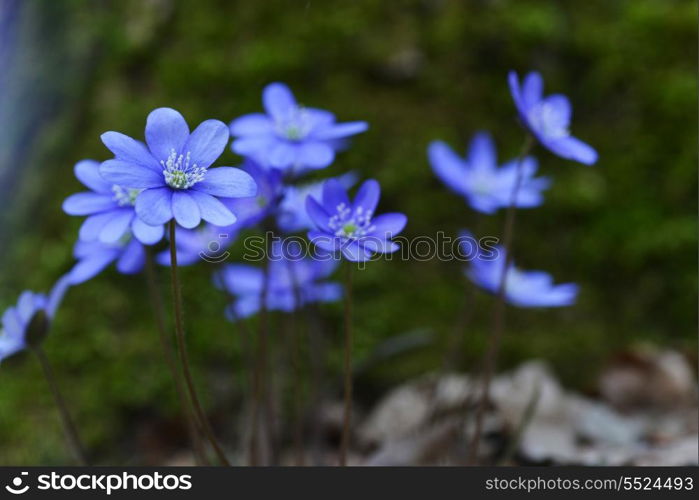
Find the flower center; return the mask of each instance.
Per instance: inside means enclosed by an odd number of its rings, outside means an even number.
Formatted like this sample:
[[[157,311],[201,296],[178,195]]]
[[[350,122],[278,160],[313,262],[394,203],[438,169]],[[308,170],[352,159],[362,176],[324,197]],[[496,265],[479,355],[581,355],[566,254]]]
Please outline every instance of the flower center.
[[[529,113],[529,117],[535,128],[541,131],[545,136],[552,137],[565,137],[570,136],[568,118],[561,113],[559,109],[544,101],[542,101],[533,107]]]
[[[143,191],[142,189],[132,188],[125,188],[121,186],[117,185],[112,185],[113,196],[113,200],[121,207],[134,206],[136,201],[137,196]]]
[[[354,211],[344,203],[337,205],[337,213],[330,218],[328,225],[337,237],[352,239],[357,239],[363,237],[369,232],[375,229],[375,226],[371,225],[372,211],[364,211],[363,207],[358,207]]]
[[[205,178],[206,168],[200,167],[195,163],[190,165],[190,153],[182,154],[178,155],[176,151],[173,149],[167,159],[159,163],[164,167],[163,174],[167,185],[175,189],[188,189]]]
[[[264,196],[258,196],[256,199],[256,203],[259,208],[263,208],[266,207],[267,203],[267,198]]]
[[[275,124],[277,133],[283,137],[291,141],[299,141],[305,138],[312,128],[312,121],[310,115],[306,109],[300,106],[297,106],[289,111],[284,117],[278,118]]]

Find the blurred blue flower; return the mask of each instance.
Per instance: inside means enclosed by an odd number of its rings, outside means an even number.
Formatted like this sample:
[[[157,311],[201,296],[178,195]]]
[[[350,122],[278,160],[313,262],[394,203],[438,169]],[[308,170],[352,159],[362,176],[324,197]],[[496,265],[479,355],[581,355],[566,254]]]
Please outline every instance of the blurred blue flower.
[[[48,295],[25,291],[21,294],[16,306],[9,307],[2,316],[2,327],[0,331],[0,361],[26,348],[27,344],[27,329],[37,313],[43,312],[49,322],[54,318],[56,311],[71,282],[67,275],[58,280]]]
[[[75,257],[78,261],[68,274],[71,284],[80,284],[94,277],[115,261],[116,267],[121,274],[135,274],[141,271],[145,264],[145,247],[138,240],[128,235],[119,241],[109,244],[98,241],[89,242],[79,241],[75,244],[73,252]]]
[[[342,296],[342,287],[339,283],[322,281],[334,271],[338,264],[334,259],[316,260],[293,253],[286,254],[280,250],[281,242],[275,240],[268,265],[268,279],[266,297],[266,309],[291,312],[301,305],[318,302],[330,302],[339,300]],[[226,313],[231,320],[247,317],[257,312],[260,308],[265,276],[264,269],[242,264],[229,264],[215,275],[215,284],[234,297],[235,301]]]
[[[264,164],[282,170],[293,169],[296,174],[309,169],[318,169],[326,167],[332,163],[336,152],[345,138],[365,131],[368,127],[367,122],[336,123],[334,114],[324,110],[300,106],[287,86],[282,83],[273,83],[266,86],[263,92],[263,103],[266,113],[254,113],[245,115],[232,121],[230,125],[230,130],[235,139],[232,144],[232,150],[241,155],[253,157]]]
[[[238,217],[235,225],[238,230],[254,226],[276,211],[282,192],[282,172],[274,169],[265,169],[248,157],[241,168],[253,178],[257,186],[257,193],[253,196],[234,198],[222,198],[221,201]]]
[[[541,307],[560,307],[574,304],[578,293],[578,285],[570,283],[554,285],[552,278],[548,273],[541,271],[523,271],[517,268],[511,263],[506,275],[505,290],[505,301],[512,305],[526,308]],[[497,294],[499,287],[503,269],[506,261],[506,254],[502,246],[497,246],[494,254],[480,255],[472,260],[466,274],[473,283],[490,293]]]
[[[63,210],[70,215],[87,216],[80,229],[79,236],[81,240],[88,241],[98,240],[105,243],[113,243],[121,239],[130,230],[138,240],[145,244],[151,245],[157,243],[162,239],[164,232],[163,225],[150,226],[137,217],[134,207],[136,198],[141,190],[122,187],[104,180],[99,171],[100,163],[93,160],[82,160],[75,165],[74,170],[76,177],[92,191],[73,194],[63,202]]]
[[[434,141],[429,145],[428,155],[433,171],[451,190],[464,197],[472,208],[479,212],[490,214],[510,204],[517,177],[517,160],[513,160],[498,168],[495,146],[490,135],[484,131],[475,135],[470,144],[468,153],[465,159],[460,157],[443,141]],[[522,176],[515,205],[520,208],[531,208],[543,204],[542,191],[549,187],[550,180],[544,177],[534,178],[538,166],[535,158],[527,157],[522,160]]]
[[[176,228],[176,242],[177,260],[179,266],[192,265],[202,261],[215,262],[220,262],[227,257],[227,250],[237,238],[238,223],[231,226],[223,227],[206,224],[194,229]],[[163,251],[156,256],[156,261],[160,264],[169,266],[171,262],[170,249]]]
[[[512,71],[508,75],[511,93],[523,125],[535,136],[542,145],[558,156],[588,165],[594,164],[598,157],[597,152],[589,145],[570,135],[569,129],[572,112],[572,107],[567,97],[561,94],[555,94],[543,97],[543,80],[539,72],[530,72],[525,78],[521,87],[516,72]]]
[[[346,190],[337,179],[329,179],[323,185],[321,203],[309,195],[306,200],[307,212],[317,229],[309,232],[307,237],[320,249],[334,254],[341,252],[348,261],[367,261],[376,253],[391,253],[399,249],[398,245],[389,240],[401,232],[407,223],[407,217],[400,213],[388,213],[373,217],[380,195],[380,186],[376,180],[366,180],[358,190],[353,203],[351,203]]]
[[[225,226],[235,223],[236,217],[218,198],[223,197],[253,196],[257,190],[250,175],[237,168],[229,167],[208,168],[224,151],[229,137],[228,129],[222,122],[215,120],[205,120],[190,134],[189,127],[180,113],[170,108],[159,108],[149,114],[145,129],[146,145],[118,132],[106,132],[101,136],[103,143],[115,154],[115,159],[105,161],[99,169],[105,181],[130,189],[141,189],[134,202],[137,216],[147,224],[155,226],[164,224],[174,218],[181,227],[194,228],[203,220],[219,226]]]
[[[306,208],[306,199],[309,195],[320,202],[322,194],[322,188],[324,181],[319,181],[301,185],[289,185],[284,187],[283,193],[283,197],[279,205],[277,216],[277,225],[284,233],[291,233],[310,230],[315,228],[315,226],[309,217]],[[358,181],[358,175],[354,172],[349,172],[336,178],[345,189],[351,188]]]

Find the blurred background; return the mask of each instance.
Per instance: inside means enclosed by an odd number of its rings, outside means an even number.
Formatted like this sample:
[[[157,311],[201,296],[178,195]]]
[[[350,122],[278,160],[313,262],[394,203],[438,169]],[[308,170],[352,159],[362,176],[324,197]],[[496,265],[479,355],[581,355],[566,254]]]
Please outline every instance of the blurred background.
[[[475,130],[493,131],[501,161],[515,156],[523,138],[505,80],[509,70],[542,72],[548,93],[567,93],[574,106],[573,133],[598,149],[600,161],[587,168],[536,149],[542,172],[554,180],[541,209],[519,212],[515,256],[521,267],[550,271],[558,282],[578,282],[582,289],[576,306],[559,310],[509,310],[500,368],[510,369],[529,359],[543,359],[565,387],[594,397],[599,391],[599,376],[609,365],[640,352],[672,349],[696,367],[697,247],[697,34],[695,2],[688,0],[591,0],[587,2],[507,0],[294,1],[166,0],[85,1],[0,0],[0,309],[13,304],[23,289],[46,291],[73,263],[71,252],[81,220],[61,211],[62,199],[82,188],[71,171],[78,159],[110,157],[98,138],[107,129],[142,138],[146,115],[159,105],[175,107],[194,125],[207,118],[229,120],[261,109],[261,89],[271,81],[285,81],[303,104],[333,110],[341,121],[367,120],[371,127],[319,177],[355,170],[382,183],[381,211],[403,211],[409,218],[406,236],[454,234],[474,224],[474,213],[434,177],[426,159],[426,145],[438,137],[462,152]],[[88,446],[99,464],[163,463],[187,443],[171,381],[163,363],[141,276],[122,276],[111,270],[69,292],[45,345]],[[393,386],[440,370],[462,304],[466,282],[457,262],[394,262],[375,262],[355,277],[355,313],[358,411],[371,407]],[[239,331],[222,317],[226,298],[211,286],[209,269],[198,265],[184,271],[188,341],[201,396],[222,439],[236,447],[246,393]],[[3,362],[0,373],[0,464],[57,464],[69,462],[57,417],[37,363],[26,353]],[[464,331],[452,368],[461,372],[476,371],[486,343],[492,299],[478,295],[474,319]],[[329,398],[340,394],[341,303],[321,307],[327,362],[324,368]],[[273,316],[273,354],[282,373],[289,355],[281,333],[288,318]],[[485,219],[479,233],[499,236],[502,214]],[[218,164],[235,165],[241,160],[227,149]],[[166,275],[161,268],[163,291],[169,301]]]

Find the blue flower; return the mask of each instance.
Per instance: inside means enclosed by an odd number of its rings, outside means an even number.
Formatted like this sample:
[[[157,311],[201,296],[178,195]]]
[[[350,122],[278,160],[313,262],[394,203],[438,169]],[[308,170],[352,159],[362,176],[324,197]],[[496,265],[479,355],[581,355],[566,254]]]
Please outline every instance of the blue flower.
[[[473,209],[481,213],[492,214],[500,208],[509,206],[516,181],[518,160],[513,160],[498,168],[495,148],[491,136],[484,131],[473,136],[466,159],[462,159],[443,141],[434,141],[429,145],[428,155],[433,171],[451,190],[464,197]],[[526,157],[521,161],[522,177],[515,205],[520,208],[531,208],[543,204],[542,191],[549,187],[551,181],[545,177],[534,178],[538,166],[535,157]]]
[[[400,213],[389,213],[374,217],[374,213],[380,197],[380,186],[376,180],[365,181],[359,189],[352,204],[349,199],[347,192],[337,179],[328,179],[323,186],[321,203],[309,195],[306,200],[306,211],[318,230],[309,231],[308,237],[316,246],[325,251],[333,253],[341,252],[348,261],[367,261],[376,253],[391,253],[399,249],[398,245],[389,240],[401,232],[407,223],[407,217]]]
[[[236,241],[238,224],[222,227],[206,224],[194,229],[176,228],[176,242],[177,260],[179,266],[193,265],[204,260],[211,262],[219,262],[227,257],[226,250]],[[168,266],[171,264],[170,251],[165,250],[157,255],[156,259],[159,264]]]
[[[365,131],[369,127],[364,121],[336,123],[334,114],[324,110],[303,107],[298,104],[289,88],[284,83],[273,83],[266,86],[263,92],[263,104],[267,114],[259,113],[248,114],[234,120],[230,125],[231,134],[236,138],[232,144],[233,151],[241,155],[253,157],[264,164],[281,170],[292,169],[297,174],[304,170],[325,168],[332,163],[336,152],[341,146],[342,139]]]
[[[159,108],[149,114],[145,129],[146,145],[118,132],[107,132],[101,136],[103,143],[115,154],[115,159],[104,161],[99,170],[106,181],[126,188],[143,190],[136,196],[135,210],[139,218],[147,224],[154,226],[165,224],[174,218],[181,227],[194,228],[203,220],[219,226],[226,226],[234,223],[237,217],[217,198],[229,197],[254,196],[256,189],[254,182],[248,174],[237,168],[229,167],[209,168],[225,149],[229,136],[228,128],[222,122],[215,120],[205,120],[190,134],[189,127],[181,114],[171,108]]]
[[[311,196],[317,201],[321,201],[323,181],[319,181],[301,185],[289,185],[284,187],[282,200],[279,205],[277,216],[277,225],[284,233],[291,233],[310,230],[315,228],[315,224],[310,219],[306,210],[306,197]],[[357,182],[359,176],[354,172],[349,172],[336,178],[346,190],[350,188]]]
[[[541,271],[523,271],[517,268],[511,263],[506,275],[505,290],[505,301],[515,306],[527,308],[540,307],[560,307],[574,304],[578,293],[578,285],[570,283],[554,285],[551,277],[548,273]],[[494,294],[498,292],[503,269],[506,259],[505,251],[501,246],[497,246],[493,256],[490,252],[488,256],[480,255],[472,260],[466,274],[473,283],[486,291]]]
[[[254,196],[222,199],[223,203],[237,216],[236,228],[241,229],[254,226],[273,213],[276,209],[282,193],[282,172],[275,169],[265,169],[251,159],[246,159],[242,169],[252,177],[257,186],[257,192]]]
[[[71,284],[80,284],[94,277],[115,261],[116,267],[121,274],[135,274],[141,271],[145,264],[145,247],[136,239],[128,235],[117,242],[109,244],[98,241],[89,242],[79,241],[75,244],[73,252],[75,257],[78,261],[68,274]]]
[[[80,229],[79,236],[81,240],[88,241],[98,240],[105,243],[113,243],[119,241],[129,230],[142,243],[150,245],[157,243],[162,239],[164,232],[163,225],[150,226],[136,216],[134,205],[140,189],[127,188],[105,181],[100,174],[99,170],[100,164],[93,160],[82,160],[75,165],[74,170],[76,177],[92,191],[78,193],[70,196],[63,202],[63,210],[70,215],[87,216]]]
[[[334,271],[338,263],[334,259],[317,260],[295,256],[286,256],[279,251],[273,250],[268,265],[268,278],[266,298],[266,309],[291,312],[301,305],[318,302],[330,302],[339,300],[342,296],[342,287],[339,283],[322,281]],[[242,264],[228,264],[215,277],[215,284],[235,298],[235,302],[227,312],[230,319],[245,318],[257,312],[260,307],[266,272],[261,268]],[[276,240],[277,249],[280,242]]]
[[[555,94],[543,97],[543,80],[539,72],[530,72],[525,78],[521,87],[516,73],[512,70],[509,74],[509,84],[511,93],[523,125],[535,136],[542,145],[558,156],[588,165],[594,164],[598,157],[597,152],[589,145],[570,135],[569,128],[572,113],[572,109],[568,98],[561,94]]]
[[[17,305],[7,308],[2,317],[2,327],[0,333],[0,361],[26,348],[28,344],[27,333],[28,327],[37,313],[43,312],[49,322],[54,318],[56,311],[62,299],[70,284],[68,277],[65,276],[58,280],[48,295],[25,291],[20,295]]]

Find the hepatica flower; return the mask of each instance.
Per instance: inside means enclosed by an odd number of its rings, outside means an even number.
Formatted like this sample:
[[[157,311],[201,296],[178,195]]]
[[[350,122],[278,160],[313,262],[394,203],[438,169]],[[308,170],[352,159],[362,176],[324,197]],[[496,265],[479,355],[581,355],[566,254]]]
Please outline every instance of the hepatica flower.
[[[407,217],[400,213],[390,213],[373,216],[380,197],[380,186],[376,180],[368,180],[363,183],[356,194],[354,202],[350,202],[347,192],[338,180],[330,179],[324,183],[321,202],[309,195],[306,200],[307,213],[317,229],[308,233],[309,238],[316,246],[325,251],[335,253],[341,252],[346,259],[352,261],[367,261],[375,254],[384,253],[391,253],[399,249],[398,245],[390,240],[401,232],[407,223]]]
[[[266,113],[254,113],[245,115],[231,122],[230,130],[235,139],[232,144],[233,151],[244,156],[251,156],[274,168],[285,170],[290,169],[300,170],[324,168],[331,164],[342,140],[364,131],[369,127],[363,121],[336,123],[334,114],[324,110],[304,107],[298,104],[289,88],[284,83],[273,83],[264,88],[263,95],[263,103]]]
[[[281,258],[269,261],[268,269],[269,275],[267,286],[266,301],[267,309],[291,312],[301,305],[317,302],[330,302],[339,300],[342,296],[342,286],[338,283],[323,281],[337,268],[337,262],[333,260],[316,260],[308,258]],[[248,317],[260,309],[265,274],[264,269],[242,264],[228,264],[216,276],[216,284],[233,296],[236,300],[227,313],[231,319]]]
[[[116,262],[116,269],[123,274],[135,274],[141,271],[145,264],[145,247],[136,239],[128,235],[117,242],[108,244],[98,241],[89,242],[79,241],[75,244],[73,252],[75,257],[78,261],[68,274],[71,284],[80,284],[96,276],[112,263]]]
[[[574,304],[578,293],[578,285],[571,283],[554,285],[551,275],[542,271],[523,271],[517,268],[511,263],[506,275],[505,292],[505,301],[515,306],[527,308],[544,307],[560,307]],[[503,268],[505,264],[506,256],[504,249],[498,245],[496,255],[489,258],[480,256],[472,260],[469,268],[466,273],[470,280],[485,291],[495,294],[498,292]]]
[[[99,171],[100,164],[93,160],[84,160],[77,163],[74,168],[75,175],[90,191],[75,194],[67,198],[63,204],[64,211],[71,215],[88,216],[81,227],[79,235],[81,240],[88,241],[98,240],[107,243],[115,243],[130,231],[141,242],[149,245],[157,243],[162,239],[164,232],[163,224],[152,226],[147,224],[137,217],[134,206],[140,189],[127,188],[105,181]]]
[[[223,197],[253,196],[257,190],[250,175],[234,167],[209,168],[225,149],[229,136],[228,128],[222,122],[215,120],[205,120],[190,134],[189,127],[180,113],[170,108],[159,108],[149,114],[145,129],[146,145],[118,132],[107,132],[102,135],[102,141],[115,155],[114,159],[105,161],[100,168],[102,176],[106,181],[128,189],[141,190],[135,198],[135,210],[139,218],[148,225],[157,226],[168,222],[174,218],[181,227],[194,228],[203,220],[219,226],[232,225],[237,218],[218,198]]]
[[[492,214],[500,208],[509,206],[515,186],[517,174],[517,160],[511,161],[498,168],[495,146],[491,137],[486,131],[475,135],[470,144],[466,158],[461,158],[443,141],[434,141],[429,145],[428,156],[434,173],[454,192],[464,197],[473,209],[481,213]],[[534,178],[538,166],[535,158],[527,157],[522,160],[522,176],[515,205],[520,208],[531,208],[543,204],[543,191],[549,187],[550,179],[542,177]]]
[[[543,97],[543,80],[539,72],[530,72],[525,78],[521,87],[517,74],[512,70],[509,74],[509,84],[511,93],[523,125],[533,134],[542,145],[558,156],[588,165],[594,164],[597,160],[598,154],[592,147],[571,135],[569,129],[572,113],[572,107],[567,97],[561,94],[555,94]]]
[[[277,214],[277,224],[281,230],[287,233],[292,233],[302,231],[307,231],[315,228],[315,224],[311,220],[306,210],[306,198],[311,195],[316,201],[320,202],[322,197],[322,188],[325,181],[319,181],[301,185],[288,185],[284,187],[282,197]],[[348,189],[352,187],[357,181],[358,177],[355,172],[349,172],[336,178],[343,188]]]
[[[8,308],[4,313],[1,320],[2,326],[0,330],[0,361],[26,348],[32,340],[28,338],[30,326],[39,312],[44,314],[44,320],[50,322],[54,317],[57,309],[70,283],[68,278],[65,276],[58,280],[48,295],[26,291],[21,294],[16,305]],[[42,325],[42,332],[34,332],[34,334],[44,335],[47,324]]]

